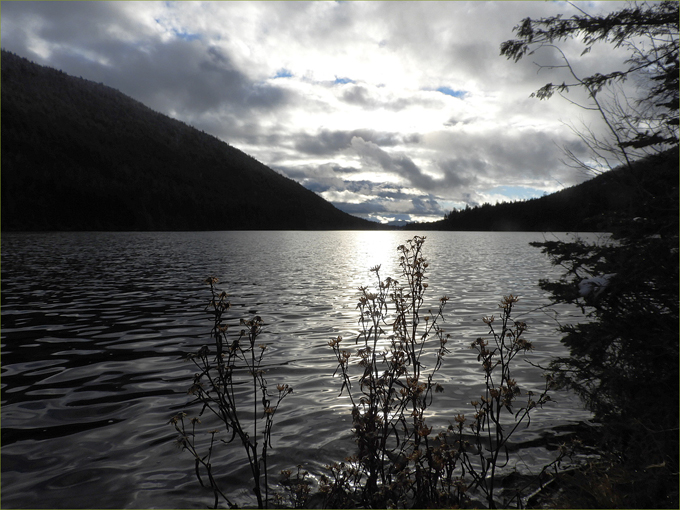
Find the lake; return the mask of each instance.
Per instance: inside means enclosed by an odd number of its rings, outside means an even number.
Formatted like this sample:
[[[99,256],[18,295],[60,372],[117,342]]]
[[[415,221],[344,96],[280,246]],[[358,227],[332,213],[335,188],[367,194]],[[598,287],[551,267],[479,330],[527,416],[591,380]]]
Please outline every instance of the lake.
[[[270,477],[276,480],[280,471],[301,464],[314,475],[322,474],[324,465],[354,452],[348,401],[339,395],[341,380],[332,376],[337,365],[328,341],[340,335],[351,340],[358,334],[357,287],[374,283],[370,268],[381,263],[381,276],[398,276],[397,246],[413,236],[413,232],[269,232],[45,233],[2,233],[2,504],[4,508],[204,508],[212,503],[212,492],[201,488],[194,476],[192,456],[176,447],[177,434],[167,421],[191,401],[187,391],[196,369],[182,358],[210,342],[211,316],[204,310],[211,292],[203,280],[210,274],[220,279],[217,287],[230,293],[232,320],[260,315],[266,323],[259,341],[266,344],[269,384],[286,383],[295,388],[277,412],[270,455]],[[545,366],[553,356],[566,354],[555,330],[559,323],[582,320],[579,311],[564,307],[547,311],[548,295],[537,287],[538,279],[560,275],[543,254],[527,243],[545,239],[541,233],[415,232],[428,237],[423,250],[430,264],[428,293],[434,305],[443,294],[449,296],[444,326],[453,337],[438,379],[445,391],[436,395],[430,425],[446,427],[456,414],[471,411],[470,401],[480,396],[483,386],[482,370],[469,343],[489,332],[481,317],[498,313],[498,301],[506,294],[520,295],[515,314],[529,325],[527,336],[536,348],[527,358]],[[537,471],[554,453],[528,444],[560,427],[590,418],[574,395],[556,391],[553,402],[532,415],[531,426],[517,435],[520,448],[510,464],[523,472]],[[236,443],[224,448],[217,462],[223,487],[240,505],[253,505],[246,464]],[[539,389],[543,383],[540,369],[523,363],[514,371],[521,389]],[[545,234],[564,238],[568,234]]]

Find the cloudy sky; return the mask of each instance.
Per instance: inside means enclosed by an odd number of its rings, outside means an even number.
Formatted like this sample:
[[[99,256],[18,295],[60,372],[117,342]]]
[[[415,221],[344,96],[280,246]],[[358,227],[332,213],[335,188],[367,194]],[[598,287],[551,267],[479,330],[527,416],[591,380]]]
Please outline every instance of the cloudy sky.
[[[501,42],[513,38],[512,28],[526,17],[569,16],[578,12],[570,3],[533,1],[298,2],[31,2],[1,2],[1,47],[44,65],[114,87],[154,109],[214,135],[300,183],[351,214],[383,222],[395,220],[436,221],[453,208],[540,196],[583,181],[587,176],[563,163],[563,146],[587,160],[587,153],[572,129],[585,124],[596,132],[602,128],[596,117],[559,96],[545,102],[528,96],[547,82],[561,83],[566,78],[556,70],[540,70],[536,64],[559,64],[558,53],[546,48],[516,64],[499,55]],[[580,57],[583,46],[575,42],[561,45],[581,75],[619,69],[626,55],[606,46]],[[616,10],[627,4],[608,2],[575,2],[591,15]]]

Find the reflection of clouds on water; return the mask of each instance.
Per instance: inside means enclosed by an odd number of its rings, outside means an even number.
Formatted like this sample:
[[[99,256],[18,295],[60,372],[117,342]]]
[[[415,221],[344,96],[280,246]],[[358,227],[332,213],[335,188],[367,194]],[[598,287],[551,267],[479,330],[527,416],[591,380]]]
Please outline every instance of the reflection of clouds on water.
[[[356,288],[376,282],[370,268],[380,263],[382,276],[398,276],[397,247],[413,234],[397,232],[260,232],[3,234],[2,255],[3,429],[14,429],[14,443],[3,442],[3,504],[8,507],[46,505],[57,507],[96,506],[105,499],[118,507],[190,507],[209,502],[193,477],[191,459],[174,448],[175,433],[167,423],[170,416],[186,407],[191,398],[185,393],[197,369],[180,358],[209,343],[210,317],[204,310],[210,291],[202,282],[210,274],[220,278],[218,286],[232,296],[231,324],[237,329],[239,317],[257,313],[266,321],[260,343],[268,344],[268,384],[288,383],[295,389],[277,412],[270,466],[285,469],[300,463],[317,472],[330,460],[339,460],[353,450],[348,398],[339,396],[341,380],[332,376],[337,364],[327,341],[340,335],[351,348],[359,331]],[[471,410],[469,403],[483,390],[482,370],[469,343],[488,332],[481,318],[496,312],[500,297],[512,293],[522,297],[515,310],[530,327],[526,334],[537,350],[526,357],[545,366],[551,357],[565,352],[555,332],[556,322],[537,308],[548,303],[547,295],[536,286],[538,279],[556,274],[539,250],[528,246],[528,242],[542,240],[541,234],[429,232],[423,250],[430,264],[429,295],[432,309],[444,293],[450,298],[442,325],[452,336],[438,380],[445,387],[432,406],[432,425],[446,426],[455,414]],[[520,430],[518,440],[528,441],[551,427],[588,417],[575,397],[558,392],[556,402],[532,415],[532,428]],[[542,385],[541,370],[525,366],[514,373],[519,385],[526,388]],[[247,462],[236,454],[224,459],[226,471],[237,480],[247,481]],[[560,321],[574,311],[561,309]],[[83,476],[84,464],[96,477]],[[247,396],[247,386],[241,385],[238,393]],[[71,480],[79,489],[65,487]]]

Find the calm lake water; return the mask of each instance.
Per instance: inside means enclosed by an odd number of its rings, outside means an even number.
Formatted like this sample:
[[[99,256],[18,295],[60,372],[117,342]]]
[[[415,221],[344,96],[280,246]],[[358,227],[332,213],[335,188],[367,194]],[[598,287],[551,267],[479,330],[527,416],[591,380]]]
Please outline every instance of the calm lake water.
[[[357,335],[357,287],[374,283],[369,268],[382,263],[382,276],[397,276],[397,246],[413,236],[413,232],[384,232],[45,233],[2,234],[2,504],[4,508],[204,508],[212,503],[212,494],[197,484],[190,455],[174,446],[177,435],[168,420],[190,402],[187,392],[195,370],[181,358],[210,342],[211,321],[204,309],[211,293],[203,281],[209,274],[220,278],[219,288],[231,294],[233,320],[258,314],[267,323],[259,340],[268,344],[269,384],[289,383],[294,389],[277,412],[269,468],[276,481],[280,470],[301,464],[317,476],[325,464],[354,452],[348,400],[339,397],[340,379],[331,377],[337,365],[327,341],[339,335],[351,340]],[[534,363],[545,364],[554,356],[566,353],[555,331],[558,323],[580,319],[577,311],[564,308],[550,312],[539,308],[549,303],[547,295],[537,287],[537,279],[559,275],[540,251],[527,243],[545,238],[539,233],[488,233],[428,232],[424,249],[431,268],[428,292],[434,305],[443,294],[449,297],[445,328],[454,336],[439,378],[446,391],[437,395],[430,425],[445,427],[456,414],[470,411],[469,401],[480,396],[483,386],[482,372],[469,343],[488,331],[481,317],[498,312],[499,298],[510,293],[521,296],[516,315],[526,322],[536,351],[527,357]],[[553,403],[533,415],[531,425],[516,438],[521,447],[509,465],[525,472],[536,471],[554,455],[527,442],[553,432],[556,427],[589,419],[576,396],[560,392]],[[216,463],[223,486],[240,505],[253,505],[246,464],[236,443],[224,448]],[[539,389],[543,382],[540,370],[523,363],[514,373],[522,389]]]

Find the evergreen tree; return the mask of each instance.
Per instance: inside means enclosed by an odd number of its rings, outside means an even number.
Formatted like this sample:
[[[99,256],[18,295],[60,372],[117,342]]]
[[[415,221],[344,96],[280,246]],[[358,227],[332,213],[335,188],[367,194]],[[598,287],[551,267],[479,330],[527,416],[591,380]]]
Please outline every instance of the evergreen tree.
[[[587,103],[578,105],[585,109],[599,112],[609,132],[607,136],[603,135],[596,136],[585,127],[578,135],[591,148],[591,155],[600,165],[612,169],[611,160],[628,165],[644,156],[664,151],[678,145],[678,1],[666,1],[631,6],[602,16],[592,16],[574,5],[582,14],[563,19],[562,15],[535,20],[526,17],[514,30],[518,38],[501,43],[501,55],[517,61],[544,48],[558,52],[562,60],[560,65],[537,65],[543,69],[565,69],[572,81],[559,84],[548,83],[531,95],[540,99],[548,99],[556,93],[563,96],[571,89],[577,88],[587,92]],[[570,39],[580,39],[584,46],[581,57],[589,53],[596,44],[604,43],[628,50],[631,54],[620,69],[582,77],[557,44]],[[619,85],[634,79],[640,86],[639,97],[629,97]],[[588,166],[569,154],[580,166]]]
[[[554,360],[551,366],[561,384],[575,389],[604,425],[600,445],[626,474],[627,484],[618,487],[621,506],[678,508],[678,229],[678,2],[664,2],[629,6],[605,16],[577,15],[567,18],[559,16],[538,20],[526,19],[513,30],[519,38],[502,44],[501,54],[516,61],[544,46],[559,51],[574,82],[559,85],[547,84],[532,95],[547,100],[555,93],[565,94],[575,86],[587,91],[588,107],[598,110],[611,135],[596,137],[590,132],[582,134],[597,160],[613,157],[623,166],[622,179],[638,197],[628,209],[611,218],[612,238],[604,243],[549,241],[535,244],[566,271],[558,281],[541,280],[541,287],[551,292],[554,302],[578,304],[588,319],[579,324],[561,327],[570,356]],[[556,43],[579,38],[585,46],[583,56],[598,42],[631,49],[626,70],[579,77]],[[622,100],[617,84],[632,77],[646,85],[636,101]]]

